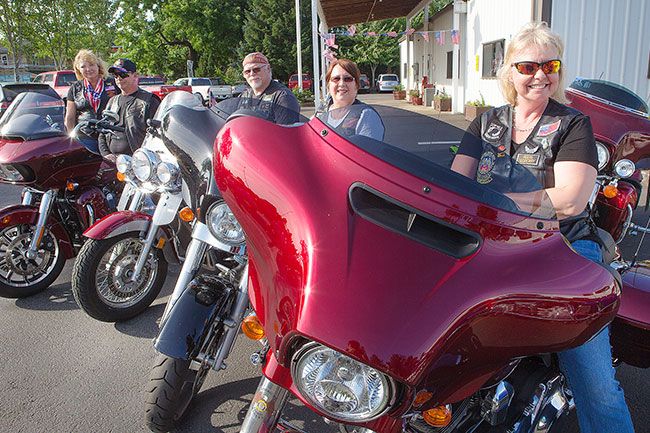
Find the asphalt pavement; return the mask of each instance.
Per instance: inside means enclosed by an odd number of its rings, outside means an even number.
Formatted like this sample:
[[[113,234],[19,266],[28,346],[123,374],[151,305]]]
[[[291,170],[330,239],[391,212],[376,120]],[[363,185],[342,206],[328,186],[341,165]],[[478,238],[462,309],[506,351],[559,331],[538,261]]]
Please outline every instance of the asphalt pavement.
[[[70,288],[71,260],[58,279],[47,291],[28,298],[16,300],[0,299],[0,387],[0,433],[137,433],[146,431],[143,424],[143,405],[149,369],[155,356],[151,343],[157,332],[159,318],[178,272],[178,267],[171,266],[165,286],[160,296],[144,314],[127,322],[112,324],[98,322],[85,315],[75,304]],[[258,382],[259,372],[247,359],[256,346],[243,337],[239,338],[225,371],[210,374],[177,432],[190,433],[215,432],[233,433],[238,431]],[[434,158],[449,158],[449,145],[460,140],[467,123],[461,116],[434,112],[428,107],[413,107],[402,101],[392,101],[392,95],[366,95],[361,98],[375,105],[387,127],[387,140]],[[647,395],[650,372],[624,365],[619,368],[618,376],[625,390],[635,423],[637,433],[650,433],[650,410]],[[299,426],[313,432],[335,431],[333,427],[326,425],[293,400],[286,414]],[[20,188],[0,184],[0,207],[19,202]],[[636,249],[639,238],[629,238],[623,247],[627,255]],[[650,250],[647,239],[641,250],[640,259],[648,259]],[[636,222],[645,224],[648,212],[637,214]],[[578,433],[574,421],[566,431]]]

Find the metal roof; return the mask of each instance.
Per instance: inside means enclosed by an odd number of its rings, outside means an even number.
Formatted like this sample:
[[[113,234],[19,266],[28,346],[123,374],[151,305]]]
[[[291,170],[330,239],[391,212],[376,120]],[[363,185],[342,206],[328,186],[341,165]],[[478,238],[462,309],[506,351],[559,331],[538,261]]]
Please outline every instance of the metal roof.
[[[326,22],[328,27],[333,27],[361,23],[390,18],[395,18],[408,16],[412,12],[420,5],[427,2],[420,0],[320,0],[319,2]]]

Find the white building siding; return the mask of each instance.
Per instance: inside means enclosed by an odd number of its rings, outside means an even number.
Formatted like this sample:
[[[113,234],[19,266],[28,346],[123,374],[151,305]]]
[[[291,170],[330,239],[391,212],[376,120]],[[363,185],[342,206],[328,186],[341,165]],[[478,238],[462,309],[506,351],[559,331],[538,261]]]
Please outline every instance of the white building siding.
[[[650,5],[648,0],[554,0],[552,4],[551,27],[562,36],[565,43],[565,62],[566,84],[570,83],[576,76],[591,78],[599,78],[617,83],[629,88],[646,100],[650,97],[650,79],[648,79],[648,65],[650,53],[650,39],[645,29],[650,21]]]
[[[531,3],[520,0],[499,0],[497,5],[495,1],[469,0],[467,9],[466,62],[466,84],[465,101],[477,100],[481,94],[487,103],[496,106],[502,105],[506,102],[501,96],[496,78],[482,78],[483,50],[483,44],[498,40],[505,39],[505,46],[506,50],[512,36],[525,24],[531,21]],[[477,55],[478,57],[478,71],[477,68]]]

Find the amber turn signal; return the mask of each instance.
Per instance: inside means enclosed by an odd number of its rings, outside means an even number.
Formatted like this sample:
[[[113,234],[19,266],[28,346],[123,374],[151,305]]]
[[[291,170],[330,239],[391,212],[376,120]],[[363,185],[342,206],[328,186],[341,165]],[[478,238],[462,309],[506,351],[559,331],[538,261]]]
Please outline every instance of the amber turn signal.
[[[194,220],[195,216],[194,213],[191,208],[187,207],[183,207],[179,212],[179,215],[180,219],[186,222],[190,222]]]
[[[69,191],[74,191],[78,186],[78,184],[71,181],[67,181],[66,184],[66,190]]]
[[[618,193],[618,189],[615,185],[609,184],[603,188],[603,195],[607,198],[612,198],[616,197]]]
[[[118,171],[116,175],[117,180],[121,182],[124,182],[126,178],[126,174]]]
[[[241,327],[244,334],[249,338],[253,340],[259,340],[265,337],[265,333],[261,323],[255,314],[248,316],[243,320]]]
[[[450,424],[452,417],[451,406],[447,405],[442,405],[422,412],[423,418],[426,423],[434,427],[445,427]]]
[[[433,395],[432,393],[425,390],[420,390],[416,395],[413,404],[416,407],[422,406],[424,403],[431,399]]]

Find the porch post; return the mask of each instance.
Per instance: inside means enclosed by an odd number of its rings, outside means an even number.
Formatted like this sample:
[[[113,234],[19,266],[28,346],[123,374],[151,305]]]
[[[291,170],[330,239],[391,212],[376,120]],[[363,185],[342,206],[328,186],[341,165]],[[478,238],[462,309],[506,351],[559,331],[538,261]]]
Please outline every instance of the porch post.
[[[406,87],[407,95],[409,90],[411,90],[412,86],[412,66],[411,51],[411,47],[410,40],[411,38],[407,33],[406,38],[406,65],[407,63],[406,72]],[[406,31],[411,27],[411,18],[407,17],[406,24]]]
[[[319,41],[320,37],[318,33],[318,0],[311,0],[312,33],[312,43],[313,63],[314,85],[314,103],[317,110],[320,106],[321,102],[320,85],[320,60],[321,54]]]
[[[301,30],[300,7],[300,0],[295,0],[295,8],[296,30],[297,58],[298,85],[301,92],[303,89],[302,72],[301,37]]]

